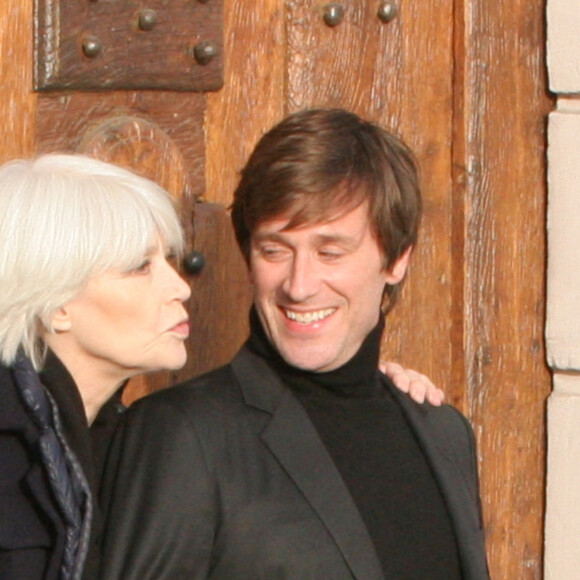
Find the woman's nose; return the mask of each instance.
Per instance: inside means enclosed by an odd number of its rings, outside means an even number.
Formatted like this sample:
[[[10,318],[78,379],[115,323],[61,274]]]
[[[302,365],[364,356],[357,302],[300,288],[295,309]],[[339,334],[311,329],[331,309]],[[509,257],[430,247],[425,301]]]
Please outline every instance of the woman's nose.
[[[187,282],[176,272],[177,276],[179,280],[178,288],[179,292],[179,299],[183,302],[187,300],[191,295],[191,288]]]
[[[169,275],[170,277],[170,286],[172,289],[172,299],[182,302],[186,301],[191,295],[191,289],[188,283],[181,276],[175,268],[169,264],[167,265],[170,269]]]

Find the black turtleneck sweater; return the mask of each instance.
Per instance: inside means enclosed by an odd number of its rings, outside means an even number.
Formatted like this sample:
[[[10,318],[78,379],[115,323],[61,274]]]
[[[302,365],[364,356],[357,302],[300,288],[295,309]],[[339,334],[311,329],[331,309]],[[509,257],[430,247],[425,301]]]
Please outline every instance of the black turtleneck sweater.
[[[383,318],[367,337],[354,357],[343,366],[330,372],[318,373],[300,370],[287,364],[270,344],[254,311],[251,318],[250,348],[268,361],[303,405],[334,462],[359,510],[373,541],[387,579],[408,580],[460,580],[461,574],[456,542],[449,515],[437,483],[412,431],[396,401],[384,384],[378,369],[381,336],[384,326]]]

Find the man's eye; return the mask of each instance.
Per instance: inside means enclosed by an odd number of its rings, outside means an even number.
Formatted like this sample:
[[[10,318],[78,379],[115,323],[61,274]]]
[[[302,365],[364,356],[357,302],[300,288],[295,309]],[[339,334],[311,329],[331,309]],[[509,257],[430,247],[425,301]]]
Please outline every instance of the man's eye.
[[[319,253],[320,257],[325,260],[330,260],[328,261],[335,260],[341,258],[344,254],[345,253],[338,251],[334,250],[320,250]]]
[[[259,249],[262,256],[268,259],[273,259],[278,258],[284,255],[284,249],[278,246],[263,246]]]

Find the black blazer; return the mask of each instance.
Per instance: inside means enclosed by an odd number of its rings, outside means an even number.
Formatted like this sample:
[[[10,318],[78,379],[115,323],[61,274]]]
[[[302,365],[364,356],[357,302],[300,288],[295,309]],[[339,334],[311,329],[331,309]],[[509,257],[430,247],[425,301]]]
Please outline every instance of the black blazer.
[[[304,409],[261,358],[244,347],[230,364],[186,384],[159,392],[136,403],[126,414],[115,441],[104,488],[104,508],[107,513],[102,578],[107,580],[248,579],[378,580],[384,577],[375,550],[358,510]],[[385,383],[386,387],[392,389],[417,436],[439,482],[452,519],[465,580],[488,580],[479,502],[476,463],[472,431],[464,417],[448,405],[440,408],[417,404]]]
[[[91,536],[91,544],[80,553],[64,555],[66,529],[64,517],[55,499],[48,475],[49,471],[58,472],[53,465],[46,462],[39,450],[42,433],[37,417],[23,404],[22,393],[28,385],[18,383],[13,369],[0,364],[0,580],[56,580],[60,578],[63,561],[66,556],[77,571],[75,579],[81,578],[80,562],[84,562],[83,580],[97,578],[99,550],[96,537]],[[97,531],[100,522],[98,510],[92,500],[97,494],[93,472],[96,465],[94,446],[104,455],[107,443],[106,434],[109,440],[119,415],[119,405],[116,400],[105,406],[94,424],[101,432],[89,431],[81,396],[71,376],[56,356],[49,351],[45,366],[40,376],[43,385],[52,398],[59,421],[59,432],[74,455],[91,488],[89,497],[76,498],[84,517],[86,534],[90,525]]]

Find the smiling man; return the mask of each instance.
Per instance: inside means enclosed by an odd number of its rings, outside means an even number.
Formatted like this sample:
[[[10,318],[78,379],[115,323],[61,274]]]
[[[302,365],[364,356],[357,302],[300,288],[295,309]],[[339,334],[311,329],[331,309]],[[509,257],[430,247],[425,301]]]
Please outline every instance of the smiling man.
[[[230,364],[198,379],[139,401],[128,411],[112,454],[111,477],[105,488],[108,529],[105,538],[103,579],[293,579],[336,580],[349,579],[488,580],[479,498],[473,434],[465,418],[449,406],[436,407],[414,403],[377,370],[386,312],[393,306],[416,240],[421,204],[416,165],[409,149],[396,137],[344,110],[309,110],[292,115],[263,136],[247,163],[235,194],[232,218],[238,242],[247,262],[253,289],[250,338]]]

